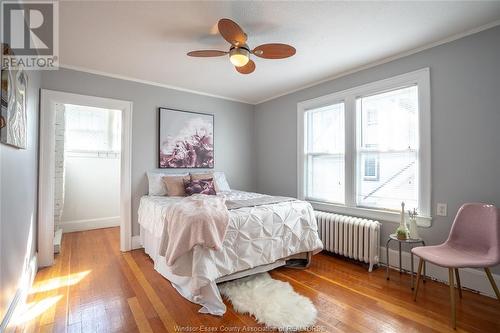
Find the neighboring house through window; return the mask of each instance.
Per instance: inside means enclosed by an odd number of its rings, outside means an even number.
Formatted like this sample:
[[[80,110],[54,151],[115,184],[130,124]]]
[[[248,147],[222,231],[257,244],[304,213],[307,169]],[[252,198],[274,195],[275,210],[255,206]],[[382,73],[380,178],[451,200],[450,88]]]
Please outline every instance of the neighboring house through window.
[[[364,159],[364,171],[363,180],[368,181],[378,181],[379,179],[379,171],[378,158],[374,156],[366,156]]]

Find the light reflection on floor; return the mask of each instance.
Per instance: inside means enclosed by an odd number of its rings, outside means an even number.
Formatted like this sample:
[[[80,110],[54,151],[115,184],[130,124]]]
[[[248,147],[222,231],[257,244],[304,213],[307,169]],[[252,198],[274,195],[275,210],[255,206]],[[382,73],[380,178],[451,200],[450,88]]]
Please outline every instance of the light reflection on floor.
[[[19,308],[19,310],[14,316],[13,320],[13,324],[18,325],[28,322],[48,311],[51,307],[55,306],[58,301],[64,296],[62,295],[58,295],[56,296],[48,297],[41,300],[28,303],[23,306]]]
[[[29,294],[33,294],[41,292],[45,292],[63,287],[70,286],[74,285],[78,283],[86,276],[91,272],[89,270],[71,274],[65,276],[53,278],[48,280],[42,281],[35,283],[31,289],[30,288]]]
[[[49,296],[29,302],[17,308],[13,316],[12,324],[17,325],[21,325],[29,322],[55,307],[58,302],[62,299],[63,294],[53,296]],[[57,289],[75,285],[77,284],[88,275],[92,271],[88,270],[80,272],[53,278],[47,280],[36,282],[28,292],[28,295],[33,295],[38,293],[51,292],[55,292]]]

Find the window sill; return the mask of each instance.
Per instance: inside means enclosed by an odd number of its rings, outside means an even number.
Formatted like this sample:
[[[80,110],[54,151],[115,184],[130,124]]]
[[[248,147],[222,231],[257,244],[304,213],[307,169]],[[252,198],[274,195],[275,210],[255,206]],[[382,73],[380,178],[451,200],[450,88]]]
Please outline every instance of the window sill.
[[[119,151],[115,151],[109,150],[111,151],[99,150],[68,150],[64,152],[67,157],[93,158],[110,159],[119,159],[120,157],[120,153]]]
[[[400,213],[396,212],[381,210],[357,207],[349,207],[342,205],[316,201],[306,199],[306,201],[310,202],[314,209],[317,209],[323,211],[335,213],[342,214],[371,219],[396,223],[400,223]],[[421,227],[431,227],[432,217],[418,216],[417,219],[417,225]]]

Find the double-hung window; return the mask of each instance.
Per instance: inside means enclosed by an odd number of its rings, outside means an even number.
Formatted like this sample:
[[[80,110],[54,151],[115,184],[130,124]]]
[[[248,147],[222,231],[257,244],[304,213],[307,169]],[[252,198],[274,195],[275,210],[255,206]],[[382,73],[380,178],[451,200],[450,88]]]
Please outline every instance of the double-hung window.
[[[73,152],[112,152],[117,153],[120,151],[121,139],[120,135],[121,113],[117,110],[111,110],[67,104],[65,107],[65,150]]]
[[[307,172],[306,187],[307,197],[313,200],[335,202],[333,203],[344,204],[345,200],[345,192],[344,188],[345,178],[345,166],[344,103],[340,102],[334,104],[312,110],[306,113],[308,127],[307,138],[306,158],[308,167]]]
[[[299,195],[304,199],[311,201],[317,208],[390,221],[399,221],[398,214],[403,201],[408,209],[416,208],[420,213],[419,225],[430,225],[430,114],[429,69],[424,69],[299,103],[299,147],[301,152],[298,159],[299,183]]]

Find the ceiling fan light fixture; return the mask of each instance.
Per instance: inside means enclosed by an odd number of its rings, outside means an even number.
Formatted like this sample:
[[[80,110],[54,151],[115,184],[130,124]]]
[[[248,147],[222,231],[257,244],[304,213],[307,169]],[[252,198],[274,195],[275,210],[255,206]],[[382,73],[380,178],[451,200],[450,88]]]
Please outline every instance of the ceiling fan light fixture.
[[[243,74],[250,74],[254,72],[256,68],[256,63],[249,57],[252,54],[257,57],[267,59],[283,59],[295,55],[296,49],[291,45],[280,43],[269,43],[260,45],[252,49],[247,44],[248,36],[238,24],[230,19],[223,18],[218,21],[217,26],[218,31],[222,38],[230,44],[229,51],[213,50],[199,50],[187,52],[187,55],[191,57],[215,57],[224,56],[229,54],[230,61],[238,73]]]
[[[249,61],[250,51],[245,48],[235,47],[230,50],[229,54],[230,60],[233,65],[237,67],[242,67],[246,65]]]

